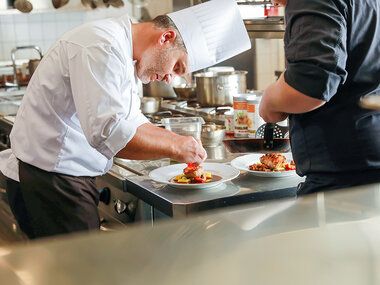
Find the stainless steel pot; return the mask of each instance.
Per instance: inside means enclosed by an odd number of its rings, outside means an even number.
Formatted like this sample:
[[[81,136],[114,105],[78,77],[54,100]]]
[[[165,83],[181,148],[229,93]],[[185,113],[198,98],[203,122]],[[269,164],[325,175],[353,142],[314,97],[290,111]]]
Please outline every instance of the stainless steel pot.
[[[246,77],[247,71],[233,71],[231,72],[206,72],[198,73],[194,75],[196,79],[196,86],[197,100],[201,106],[233,106],[233,96],[242,93],[246,93]]]
[[[142,113],[147,114],[151,114],[155,113],[159,110],[160,104],[160,100],[157,98],[148,97],[145,97],[141,98],[141,109]]]

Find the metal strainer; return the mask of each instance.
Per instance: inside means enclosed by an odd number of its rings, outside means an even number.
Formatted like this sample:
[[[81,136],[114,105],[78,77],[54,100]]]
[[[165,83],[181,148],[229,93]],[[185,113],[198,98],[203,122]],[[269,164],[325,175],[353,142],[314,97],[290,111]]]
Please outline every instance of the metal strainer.
[[[276,124],[274,124],[273,134],[273,138],[286,138],[288,134],[288,127],[282,127]],[[266,124],[263,124],[257,129],[255,137],[258,138],[264,138],[264,132]]]

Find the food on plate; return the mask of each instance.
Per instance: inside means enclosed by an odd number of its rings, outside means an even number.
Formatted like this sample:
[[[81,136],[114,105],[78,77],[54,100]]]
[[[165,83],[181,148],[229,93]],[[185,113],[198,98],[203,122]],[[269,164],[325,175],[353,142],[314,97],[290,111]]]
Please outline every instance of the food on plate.
[[[213,177],[212,177],[211,173],[204,173],[204,170],[202,166],[194,164],[195,163],[189,163],[187,167],[183,170],[183,174],[178,175],[173,178],[174,182],[179,183],[187,184],[196,183],[206,183],[211,181]]]
[[[289,162],[286,161],[286,157],[280,153],[267,153],[261,157],[260,158],[260,162],[255,164],[249,165],[249,169],[255,171],[262,171],[266,172],[279,171],[288,171],[297,169],[293,161]]]

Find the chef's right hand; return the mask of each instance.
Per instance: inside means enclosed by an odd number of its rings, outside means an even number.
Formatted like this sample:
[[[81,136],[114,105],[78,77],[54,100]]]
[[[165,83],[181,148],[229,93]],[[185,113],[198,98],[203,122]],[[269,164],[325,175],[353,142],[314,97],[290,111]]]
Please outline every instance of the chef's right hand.
[[[207,154],[200,140],[191,136],[179,136],[175,143],[175,147],[174,154],[172,158],[177,161],[187,163],[193,163],[200,164],[207,158]]]

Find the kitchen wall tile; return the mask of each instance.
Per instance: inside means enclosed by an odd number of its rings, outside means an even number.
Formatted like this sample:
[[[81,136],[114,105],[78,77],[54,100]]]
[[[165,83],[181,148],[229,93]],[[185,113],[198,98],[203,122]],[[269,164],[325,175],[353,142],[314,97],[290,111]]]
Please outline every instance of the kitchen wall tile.
[[[68,13],[68,17],[69,21],[78,21],[82,22],[83,20],[83,12],[70,12],[72,13]]]
[[[41,41],[43,38],[42,25],[43,27],[44,23],[38,22],[38,23],[33,22],[29,24],[29,34],[30,42],[32,43],[35,41]]]
[[[15,15],[14,16],[14,20],[15,24],[22,23],[27,23],[27,19],[28,15],[26,14],[17,14]]]
[[[3,45],[0,41],[0,59],[2,57],[3,53]]]
[[[65,21],[63,22],[69,21],[69,18],[68,13],[62,12],[58,12],[60,13],[56,13],[56,21],[58,22]]]
[[[23,41],[29,41],[29,27],[27,23],[16,23],[15,26],[16,39],[18,42]]]
[[[42,15],[39,13],[32,14],[34,13],[30,14],[27,14],[27,22],[30,23],[41,22],[42,20]]]
[[[14,23],[14,19],[13,15],[2,15],[0,18],[0,23],[7,23],[12,24]]]
[[[43,54],[46,54],[55,41],[56,40],[46,40],[42,42],[42,46],[41,47],[43,51]]]
[[[57,37],[56,23],[54,22],[42,22],[41,25],[42,25],[42,29],[43,39],[48,39],[48,40],[52,39],[56,39]]]
[[[16,48],[16,43],[14,42],[4,42],[3,45],[3,59],[1,60],[10,61],[11,59],[11,51],[15,46]]]
[[[4,23],[0,25],[1,31],[1,40],[4,41],[15,41],[16,39],[14,25],[11,23]]]
[[[58,38],[64,34],[64,33],[70,29],[70,28],[67,22],[60,22],[58,23],[57,24],[57,29],[56,34],[57,38]]]
[[[71,21],[67,23],[68,27],[68,30],[70,30],[80,25],[82,23],[78,23],[77,21]]]
[[[42,22],[54,22],[56,19],[56,14],[54,13],[45,13],[41,14],[42,18]]]

